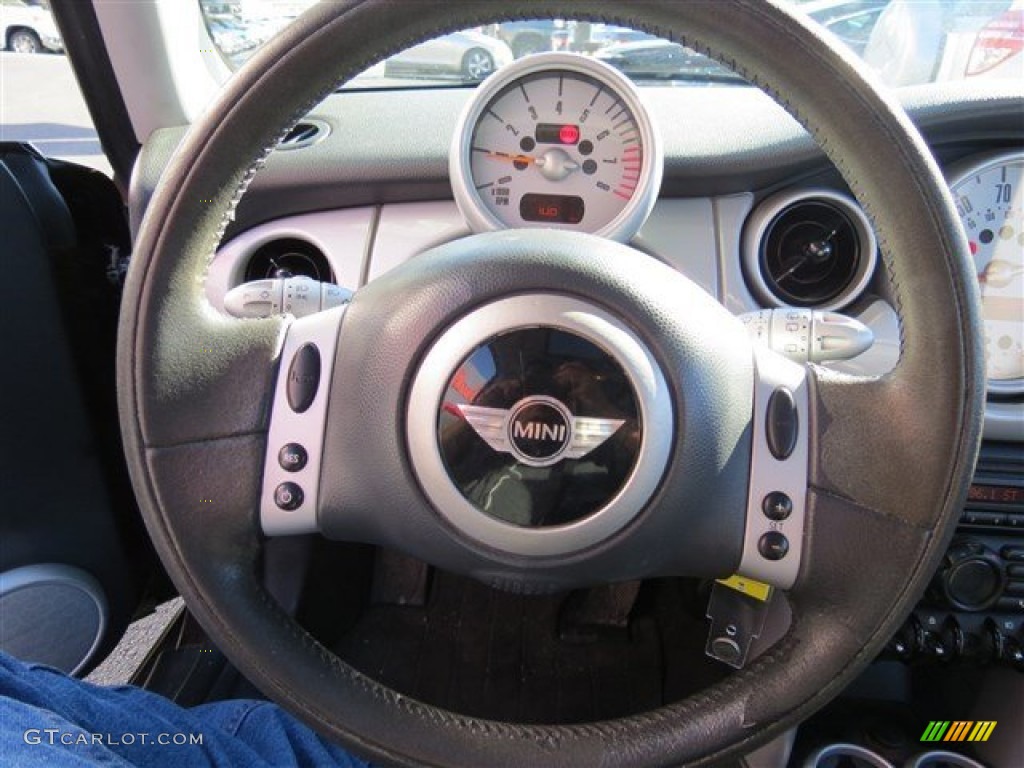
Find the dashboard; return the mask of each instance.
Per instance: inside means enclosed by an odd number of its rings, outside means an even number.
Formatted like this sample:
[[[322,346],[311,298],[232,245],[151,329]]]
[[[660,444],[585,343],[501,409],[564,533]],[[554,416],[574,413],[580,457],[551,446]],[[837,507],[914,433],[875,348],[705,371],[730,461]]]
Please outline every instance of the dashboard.
[[[880,375],[891,369],[899,355],[899,327],[879,268],[872,227],[839,176],[803,129],[768,97],[751,88],[640,87],[595,69],[567,70],[563,53],[519,61],[477,91],[459,88],[333,94],[300,123],[300,142],[283,142],[256,177],[210,266],[206,295],[220,309],[227,291],[247,280],[269,277],[280,268],[355,289],[430,247],[480,230],[538,224],[542,211],[558,219],[543,225],[591,231],[625,241],[683,272],[736,314],[789,305],[842,311],[872,329],[874,345],[853,359],[829,364],[852,373]],[[996,83],[962,87],[957,84],[900,92],[905,107],[929,142],[952,187],[969,240],[983,294],[990,386],[985,429],[986,439],[1024,441],[1022,322],[1024,303],[1023,127],[1019,87]],[[136,225],[167,158],[183,135],[183,128],[157,131],[145,145],[132,185],[132,220]],[[595,161],[633,159],[611,179],[585,174],[583,149],[605,130],[605,122],[623,132],[613,151],[593,152]],[[516,174],[510,193],[516,205],[498,212],[492,185]],[[557,156],[560,166],[547,174],[526,158]],[[516,124],[509,111],[519,107],[531,130]],[[824,259],[808,256],[815,246],[829,251]],[[590,100],[603,104],[586,123]],[[472,151],[474,146],[507,155],[503,157]],[[588,192],[572,187],[577,178],[587,182]]]

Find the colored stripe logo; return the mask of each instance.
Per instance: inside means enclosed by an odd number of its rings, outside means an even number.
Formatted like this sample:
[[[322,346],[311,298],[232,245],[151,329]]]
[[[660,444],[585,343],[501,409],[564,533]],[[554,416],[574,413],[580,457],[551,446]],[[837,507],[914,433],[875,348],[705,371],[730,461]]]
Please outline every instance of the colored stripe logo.
[[[930,721],[920,739],[923,742],[935,742],[939,741],[952,742],[968,741],[973,742],[983,742],[988,740],[995,728],[997,721]]]

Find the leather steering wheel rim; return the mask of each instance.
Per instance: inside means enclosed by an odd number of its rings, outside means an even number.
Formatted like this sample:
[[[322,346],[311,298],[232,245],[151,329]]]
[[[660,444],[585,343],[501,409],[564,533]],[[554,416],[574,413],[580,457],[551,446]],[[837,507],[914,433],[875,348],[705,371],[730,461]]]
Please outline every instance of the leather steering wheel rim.
[[[785,8],[765,0],[612,3],[599,0],[475,0],[408,3],[382,0],[322,3],[301,17],[238,72],[189,134],[161,178],[139,232],[122,308],[118,353],[120,413],[127,458],[144,518],[162,561],[195,616],[231,661],[269,696],[324,734],[375,760],[401,765],[657,765],[712,762],[749,750],[826,704],[877,654],[922,593],[952,535],[978,451],[984,391],[978,296],[953,202],[924,142],[893,99],[880,91],[862,65]],[[773,96],[814,135],[874,222],[901,324],[902,348],[897,369],[878,379],[855,379],[812,368],[812,445],[804,558],[797,583],[789,594],[794,622],[781,642],[740,672],[688,699],[635,716],[581,725],[524,725],[486,721],[437,709],[384,688],[344,663],[312,639],[268,596],[259,581],[258,487],[283,320],[231,320],[209,308],[201,279],[242,191],[283,133],[339,83],[413,43],[466,26],[536,16],[585,18],[642,29],[712,54]]]

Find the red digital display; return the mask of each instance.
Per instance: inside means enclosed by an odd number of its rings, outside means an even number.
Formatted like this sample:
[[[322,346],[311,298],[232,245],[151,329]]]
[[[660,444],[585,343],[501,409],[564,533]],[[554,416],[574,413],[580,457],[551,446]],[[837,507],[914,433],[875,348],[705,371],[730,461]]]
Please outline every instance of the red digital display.
[[[1024,503],[1024,487],[1005,486],[971,485],[968,494],[968,500],[1002,504],[1019,504]]]
[[[523,220],[531,222],[547,222],[577,224],[583,219],[585,208],[583,199],[576,196],[527,194],[521,198],[520,207],[520,214]]]
[[[549,144],[576,145],[580,138],[581,134],[579,126],[572,124],[551,124],[541,123],[536,126],[535,135],[536,143]]]

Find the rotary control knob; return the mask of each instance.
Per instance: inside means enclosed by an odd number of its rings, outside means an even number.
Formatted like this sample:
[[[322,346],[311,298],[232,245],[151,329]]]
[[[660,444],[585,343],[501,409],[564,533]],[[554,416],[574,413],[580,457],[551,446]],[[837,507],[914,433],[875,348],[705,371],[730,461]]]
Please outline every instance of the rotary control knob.
[[[996,555],[979,543],[967,541],[951,547],[937,576],[942,593],[951,605],[957,609],[967,611],[981,611],[992,605],[1000,596],[1005,580],[1005,576],[1001,562]]]

